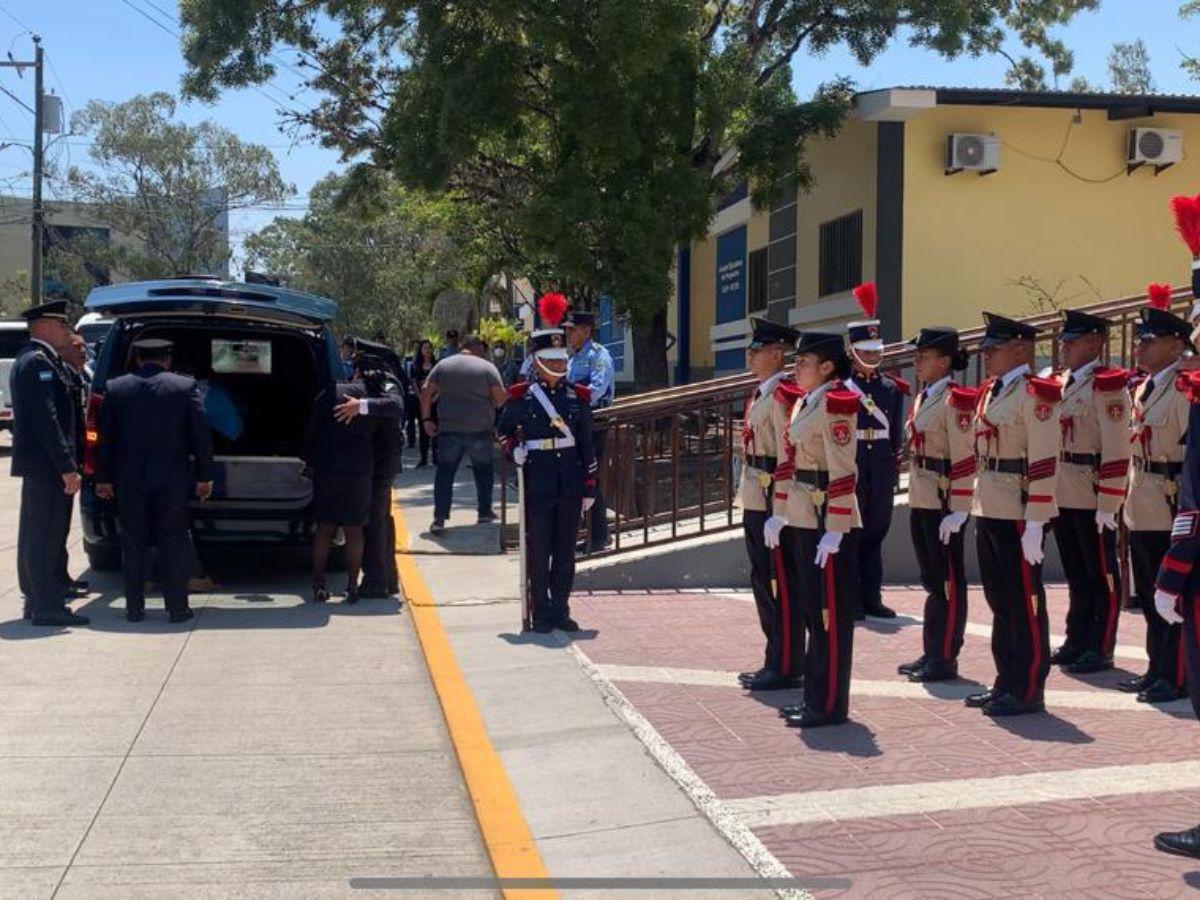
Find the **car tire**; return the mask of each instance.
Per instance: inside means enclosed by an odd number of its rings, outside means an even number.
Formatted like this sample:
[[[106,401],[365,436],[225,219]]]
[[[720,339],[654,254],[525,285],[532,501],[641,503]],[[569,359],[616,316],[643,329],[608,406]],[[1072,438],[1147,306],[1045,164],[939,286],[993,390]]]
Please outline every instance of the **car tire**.
[[[103,572],[116,571],[121,568],[121,551],[119,546],[89,543],[85,541],[84,546],[91,570]]]

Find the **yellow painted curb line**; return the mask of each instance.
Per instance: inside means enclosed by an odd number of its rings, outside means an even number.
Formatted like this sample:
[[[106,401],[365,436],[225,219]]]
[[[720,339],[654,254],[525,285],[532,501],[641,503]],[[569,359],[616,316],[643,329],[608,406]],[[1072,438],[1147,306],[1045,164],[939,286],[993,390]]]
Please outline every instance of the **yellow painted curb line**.
[[[433,597],[412,556],[397,549],[397,566],[404,593],[475,812],[479,827],[497,878],[550,878],[504,767],[488,736],[480,711],[459,667],[435,606]],[[503,889],[503,895],[510,900],[549,900],[559,895],[552,889]],[[397,548],[409,547],[409,537],[401,506],[393,503],[393,517]]]

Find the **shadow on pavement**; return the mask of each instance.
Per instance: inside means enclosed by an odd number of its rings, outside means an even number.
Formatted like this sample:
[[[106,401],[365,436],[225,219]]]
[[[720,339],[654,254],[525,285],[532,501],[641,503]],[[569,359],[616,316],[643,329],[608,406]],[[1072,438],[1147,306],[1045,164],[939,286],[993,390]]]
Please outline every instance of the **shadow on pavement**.
[[[872,731],[866,726],[853,720],[843,724],[811,729],[797,729],[801,741],[811,750],[819,752],[828,752],[843,753],[855,758],[871,758],[881,756],[882,752]]]
[[[1019,737],[1033,741],[1078,745],[1094,743],[1094,738],[1073,724],[1050,711],[1038,714],[1010,717],[998,717],[990,720],[997,726]]]

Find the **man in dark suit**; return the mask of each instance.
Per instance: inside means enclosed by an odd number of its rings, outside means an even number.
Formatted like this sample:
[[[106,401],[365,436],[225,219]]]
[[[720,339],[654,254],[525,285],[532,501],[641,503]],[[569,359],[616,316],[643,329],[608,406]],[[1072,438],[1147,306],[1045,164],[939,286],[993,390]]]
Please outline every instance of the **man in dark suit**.
[[[205,500],[212,494],[212,460],[211,435],[195,380],[170,372],[172,344],[167,340],[143,339],[133,344],[137,371],[108,381],[100,414],[96,494],[103,499],[116,498],[121,535],[127,619],[134,622],[144,619],[144,592],[147,550],[152,540],[157,541],[164,599],[170,622],[182,622],[194,617],[188,605],[188,581],[190,570],[189,497]]]
[[[68,343],[59,349],[64,363],[64,371],[70,383],[75,422],[74,437],[76,461],[84,460],[85,437],[85,410],[89,385],[86,369],[87,360],[86,341],[80,333],[74,332],[70,335]],[[87,595],[90,585],[86,580],[73,578],[69,573],[69,555],[65,542],[61,554],[60,577],[65,586],[65,592],[68,600],[80,598]]]
[[[27,310],[22,317],[29,322],[30,341],[20,350],[9,376],[14,415],[12,474],[23,479],[18,541],[19,582],[25,598],[25,613],[36,626],[58,627],[88,624],[88,618],[71,613],[65,606],[66,589],[60,578],[61,558],[68,534],[73,497],[81,485],[75,446],[75,410],[71,395],[71,384],[57,348],[70,341],[66,301],[55,300]]]

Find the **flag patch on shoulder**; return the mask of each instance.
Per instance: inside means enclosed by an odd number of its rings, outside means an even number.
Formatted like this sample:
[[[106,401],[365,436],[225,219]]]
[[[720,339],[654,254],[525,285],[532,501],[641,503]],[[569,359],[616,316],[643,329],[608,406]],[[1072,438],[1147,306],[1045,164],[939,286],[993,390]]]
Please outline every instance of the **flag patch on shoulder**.
[[[53,373],[49,371],[41,371],[37,374],[40,381],[51,381],[53,378]]]

